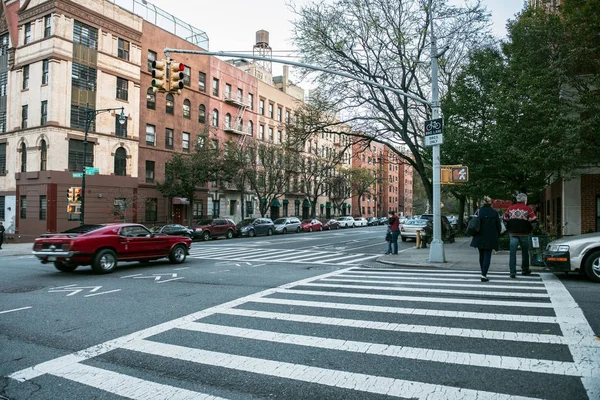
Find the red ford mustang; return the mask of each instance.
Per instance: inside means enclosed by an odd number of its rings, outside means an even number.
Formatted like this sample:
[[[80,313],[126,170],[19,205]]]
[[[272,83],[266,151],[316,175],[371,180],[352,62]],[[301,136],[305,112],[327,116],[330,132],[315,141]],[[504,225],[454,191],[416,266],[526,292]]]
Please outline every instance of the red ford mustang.
[[[102,274],[112,272],[117,265],[117,261],[148,261],[168,257],[172,263],[183,263],[189,253],[192,240],[188,237],[181,236],[155,235],[143,225],[127,223],[112,224],[85,225],[71,229],[59,234],[43,234],[35,240],[32,253],[44,263],[53,262],[58,271],[67,272],[74,271],[79,265],[90,265],[95,273]]]

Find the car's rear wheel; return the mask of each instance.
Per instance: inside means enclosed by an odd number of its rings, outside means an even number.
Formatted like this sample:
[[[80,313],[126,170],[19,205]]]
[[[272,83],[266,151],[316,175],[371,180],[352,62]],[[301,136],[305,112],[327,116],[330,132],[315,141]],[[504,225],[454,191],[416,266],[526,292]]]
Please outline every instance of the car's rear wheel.
[[[296,233],[300,233],[301,231],[301,229],[302,228],[298,227],[297,226]]]
[[[322,231],[323,229],[323,228],[321,225],[319,228],[319,231]]]
[[[312,226],[310,227],[309,228],[309,232],[312,232],[313,230]]]
[[[68,264],[61,262],[56,261],[55,263],[54,261],[54,265],[56,269],[62,272],[72,272],[79,266],[72,264]]]
[[[233,232],[232,230],[228,230],[226,233],[226,238],[228,239],[232,239],[233,237]]]
[[[175,246],[174,246],[169,255],[169,259],[171,263],[178,264],[182,263],[185,261],[186,257],[186,251],[184,246],[180,244]]]
[[[204,233],[203,231],[202,238],[205,242],[206,241],[210,240],[211,234],[210,236],[210,232],[206,231]]]
[[[270,236],[273,234],[273,231],[270,227],[267,232],[267,235]]]
[[[585,272],[588,277],[593,281],[600,284],[600,251],[594,251],[586,257],[585,264]]]
[[[288,233],[287,232],[287,228],[284,228],[282,232],[284,234]]]
[[[114,251],[110,249],[102,249],[96,253],[93,259],[92,264],[92,270],[97,274],[104,274],[112,272],[116,268],[117,264],[117,257]]]
[[[340,228],[340,226],[338,225],[336,225],[336,230]]]
[[[407,237],[402,236],[401,238],[402,242],[406,242],[407,241]]]
[[[249,230],[248,235],[250,237],[255,237],[256,235],[254,230]]]

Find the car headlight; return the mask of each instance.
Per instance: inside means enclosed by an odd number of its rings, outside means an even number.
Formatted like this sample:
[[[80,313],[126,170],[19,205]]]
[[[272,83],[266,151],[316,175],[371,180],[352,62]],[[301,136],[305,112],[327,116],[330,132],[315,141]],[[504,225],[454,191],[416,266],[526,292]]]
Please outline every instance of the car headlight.
[[[195,231],[198,232],[202,232],[202,228],[195,228]]]
[[[556,252],[560,251],[561,252],[568,252],[570,248],[568,245],[549,244],[546,249],[547,251]]]

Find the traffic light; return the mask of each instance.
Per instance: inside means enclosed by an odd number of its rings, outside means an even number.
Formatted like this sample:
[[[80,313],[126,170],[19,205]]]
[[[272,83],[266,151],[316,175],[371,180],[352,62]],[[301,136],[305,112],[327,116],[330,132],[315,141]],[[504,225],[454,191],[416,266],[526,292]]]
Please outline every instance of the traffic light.
[[[81,195],[82,191],[81,188],[76,188],[75,193],[75,201],[80,202],[81,202]]]
[[[153,68],[152,75],[153,79],[152,82],[153,90],[154,92],[161,91],[169,91],[167,72],[168,70],[169,61],[156,61],[156,60],[151,63]]]
[[[74,188],[69,188],[67,191],[67,201],[74,201]]]
[[[184,64],[175,62],[170,62],[170,83],[169,92],[177,94],[181,94],[181,90],[184,86],[183,78],[184,80],[184,74],[183,72],[185,68]]]

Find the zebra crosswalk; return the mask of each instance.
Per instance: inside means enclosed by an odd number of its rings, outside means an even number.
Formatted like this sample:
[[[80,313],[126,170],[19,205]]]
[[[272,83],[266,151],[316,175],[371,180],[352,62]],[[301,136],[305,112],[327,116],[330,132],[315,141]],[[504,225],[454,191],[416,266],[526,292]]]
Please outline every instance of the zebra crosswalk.
[[[224,261],[229,260],[234,261],[251,262],[249,261],[262,262],[291,263],[314,264],[323,264],[346,265],[360,264],[366,261],[372,260],[380,256],[380,254],[371,254],[359,253],[349,254],[345,252],[323,251],[318,250],[276,249],[249,247],[242,248],[238,247],[204,246],[192,247],[189,257],[201,259],[212,259]]]
[[[350,267],[260,292],[158,325],[14,373],[9,377],[22,382],[48,375],[104,391],[115,397],[137,399],[231,399],[248,398],[313,399],[394,398],[431,399],[600,399],[600,346],[582,312],[560,281],[552,273],[506,280],[503,274],[490,273],[491,282],[481,283],[475,271]],[[65,398],[77,398],[68,396],[69,385],[65,385]]]

